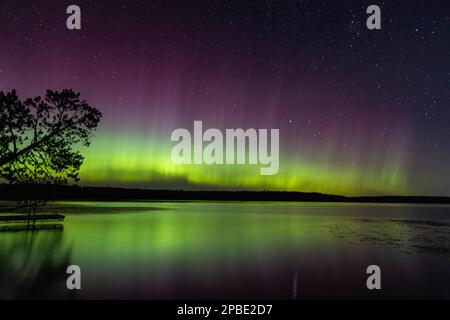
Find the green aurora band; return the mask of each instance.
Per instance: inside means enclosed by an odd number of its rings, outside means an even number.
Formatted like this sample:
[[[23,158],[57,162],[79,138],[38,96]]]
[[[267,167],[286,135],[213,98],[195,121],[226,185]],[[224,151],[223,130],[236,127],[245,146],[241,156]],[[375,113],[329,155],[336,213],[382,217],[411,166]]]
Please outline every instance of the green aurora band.
[[[382,166],[375,160],[361,165],[338,163],[331,154],[323,151],[317,159],[308,158],[302,159],[301,155],[295,155],[280,151],[280,168],[278,174],[271,176],[263,176],[259,174],[260,165],[174,165],[171,160],[171,149],[174,143],[170,142],[169,135],[165,138],[154,136],[150,138],[134,135],[117,136],[110,133],[105,135],[99,134],[94,140],[92,147],[84,150],[85,159],[80,176],[83,185],[101,185],[172,189],[235,190],[263,190],[316,192],[346,195],[409,194],[405,173],[402,169],[402,157],[392,158]]]

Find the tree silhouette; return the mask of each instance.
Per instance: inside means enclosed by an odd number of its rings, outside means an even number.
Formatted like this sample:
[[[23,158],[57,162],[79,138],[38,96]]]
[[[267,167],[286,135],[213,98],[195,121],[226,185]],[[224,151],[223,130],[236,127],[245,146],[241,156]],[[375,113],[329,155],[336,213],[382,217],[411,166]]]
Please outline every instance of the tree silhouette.
[[[87,104],[84,100],[80,100],[80,94],[68,89],[59,92],[47,90],[45,98],[37,97],[23,101],[18,98],[15,90],[6,93],[0,92],[0,177],[11,183],[45,183],[66,184],[69,180],[78,181],[79,170],[84,158],[78,149],[83,146],[89,146],[93,131],[95,130],[102,116],[101,112]]]

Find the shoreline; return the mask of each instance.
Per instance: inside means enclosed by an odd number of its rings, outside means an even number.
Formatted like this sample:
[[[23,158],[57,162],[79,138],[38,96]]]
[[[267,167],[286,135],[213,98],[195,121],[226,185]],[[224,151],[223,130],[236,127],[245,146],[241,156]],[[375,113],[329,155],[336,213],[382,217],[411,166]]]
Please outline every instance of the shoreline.
[[[51,201],[60,200],[85,201],[114,201],[118,202],[131,201],[146,201],[153,202],[176,201],[219,201],[224,202],[233,201],[256,202],[313,202],[358,203],[381,203],[404,204],[450,204],[450,197],[438,196],[364,196],[352,197],[337,195],[304,192],[284,191],[213,191],[161,190],[139,189],[108,187],[86,187],[74,185],[70,186],[58,185],[14,185],[0,184],[0,201],[18,201],[28,199],[34,199]]]

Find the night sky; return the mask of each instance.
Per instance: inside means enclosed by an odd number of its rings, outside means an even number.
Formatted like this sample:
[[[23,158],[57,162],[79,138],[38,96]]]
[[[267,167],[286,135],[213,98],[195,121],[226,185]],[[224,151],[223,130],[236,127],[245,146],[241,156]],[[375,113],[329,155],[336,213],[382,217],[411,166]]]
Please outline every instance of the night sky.
[[[43,1],[1,0],[0,5],[0,90],[17,89],[20,98],[44,94],[46,89],[59,90],[69,88],[79,91],[87,102],[101,110],[104,116],[91,146],[82,152],[86,157],[80,174],[81,184],[155,188],[281,190],[313,191],[349,195],[450,195],[450,3],[446,1],[320,1],[316,0],[244,1],[114,1]],[[259,176],[259,166],[239,165],[174,165],[170,158],[171,148],[170,133],[180,126],[192,130],[193,120],[202,120],[204,128],[280,128],[280,170],[276,176]],[[69,31],[66,27],[66,7],[71,4],[80,5],[82,14],[82,30]],[[381,7],[382,30],[366,29],[366,7],[374,3]]]

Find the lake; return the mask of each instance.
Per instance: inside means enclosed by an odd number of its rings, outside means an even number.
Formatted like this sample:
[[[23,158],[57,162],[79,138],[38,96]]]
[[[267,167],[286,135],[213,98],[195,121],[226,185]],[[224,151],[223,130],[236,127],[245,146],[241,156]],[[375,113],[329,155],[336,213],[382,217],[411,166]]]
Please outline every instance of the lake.
[[[428,205],[267,202],[193,202],[58,202],[48,204],[45,212],[66,214],[63,229],[0,233],[0,298],[117,299],[266,299],[427,298],[450,299],[450,206]],[[81,269],[81,290],[69,291],[66,287],[66,270],[69,265],[78,265]],[[366,285],[368,265],[378,265],[381,269],[381,290],[368,290]]]

